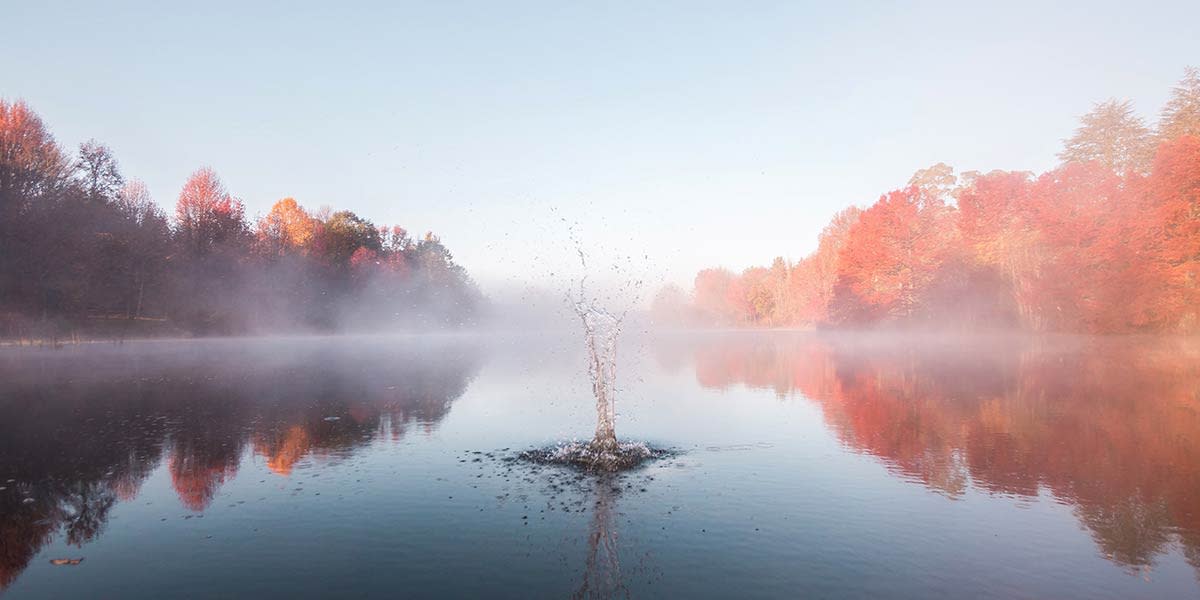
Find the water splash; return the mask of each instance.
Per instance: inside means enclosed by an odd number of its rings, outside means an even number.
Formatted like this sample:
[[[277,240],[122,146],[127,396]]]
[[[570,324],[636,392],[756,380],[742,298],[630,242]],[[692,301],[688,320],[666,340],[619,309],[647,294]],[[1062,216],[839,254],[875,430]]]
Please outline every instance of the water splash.
[[[589,471],[617,471],[635,467],[648,460],[671,455],[670,451],[652,448],[642,442],[619,442],[615,432],[616,409],[617,344],[628,309],[616,314],[604,306],[597,297],[589,293],[587,285],[587,258],[572,228],[571,234],[583,271],[576,289],[567,292],[567,299],[582,323],[588,359],[588,372],[595,402],[596,428],[591,442],[570,442],[547,448],[533,449],[520,454],[521,458],[535,462],[573,465]]]
[[[573,308],[583,324],[588,354],[588,369],[596,405],[597,421],[595,434],[591,444],[593,451],[601,454],[617,452],[620,448],[615,434],[615,412],[617,343],[625,313],[615,315],[599,305],[595,300],[587,295],[585,276],[580,282],[578,297],[572,299]],[[580,250],[580,257],[586,266],[584,255]]]
[[[574,466],[590,472],[612,472],[631,469],[651,460],[674,456],[676,451],[652,447],[646,443],[630,441],[619,441],[614,438],[611,445],[577,441],[567,442],[546,448],[537,448],[522,452],[517,456],[524,460],[541,464],[557,464]]]

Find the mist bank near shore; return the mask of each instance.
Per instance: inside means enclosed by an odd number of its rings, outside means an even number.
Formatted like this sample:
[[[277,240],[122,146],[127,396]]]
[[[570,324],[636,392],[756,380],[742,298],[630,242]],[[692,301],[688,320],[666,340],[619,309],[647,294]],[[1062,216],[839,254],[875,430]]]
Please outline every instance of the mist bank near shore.
[[[1039,175],[1021,171],[959,172],[942,162],[916,172],[904,187],[884,194],[866,208],[851,206],[833,216],[813,253],[795,262],[779,256],[768,266],[754,266],[737,273],[720,267],[701,270],[689,290],[667,286],[654,300],[658,319],[684,325],[756,327],[800,326],[854,328],[910,326],[972,330],[1013,328],[1041,332],[1112,333],[1147,332],[1200,332],[1200,102],[1200,70],[1189,68],[1163,108],[1156,125],[1148,127],[1129,101],[1110,100],[1097,103],[1062,147],[1060,166]]]
[[[184,181],[170,217],[137,179],[127,178],[110,148],[92,139],[72,153],[61,148],[39,116],[25,102],[0,100],[0,339],[58,342],[63,340],[242,335],[272,333],[321,333],[453,328],[473,323],[483,295],[436,234],[411,235],[404,227],[379,225],[348,210],[307,209],[290,196],[277,201],[267,214],[248,219],[241,199],[227,189],[215,170],[202,166]]]

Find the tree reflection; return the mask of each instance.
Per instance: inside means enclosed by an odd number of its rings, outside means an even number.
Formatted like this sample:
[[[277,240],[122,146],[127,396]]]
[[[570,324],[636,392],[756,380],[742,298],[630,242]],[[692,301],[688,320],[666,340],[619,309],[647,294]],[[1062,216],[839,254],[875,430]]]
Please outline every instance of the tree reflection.
[[[1078,338],[970,340],[798,335],[730,334],[696,344],[661,344],[662,361],[677,361],[682,351],[695,363],[697,380],[706,387],[723,388],[735,384],[771,389],[782,398],[797,392],[818,404],[828,425],[849,448],[878,457],[892,472],[954,499],[972,488],[995,494],[1029,498],[1044,492],[1071,506],[1107,558],[1132,570],[1148,568],[1177,542],[1192,565],[1200,570],[1200,412],[1200,347],[1193,341],[1139,338],[1083,339]]]
[[[218,350],[163,344],[135,350],[97,350],[79,354],[23,353],[0,355],[0,488],[0,550],[0,590],[12,583],[41,549],[57,536],[78,547],[101,535],[112,509],[120,502],[134,499],[149,474],[165,463],[180,504],[192,511],[205,511],[223,484],[235,477],[243,460],[254,455],[264,456],[269,469],[285,476],[305,457],[343,456],[378,438],[398,440],[415,424],[429,427],[439,422],[466,389],[482,361],[475,349],[456,343],[437,343],[413,349],[272,348],[270,352],[238,346]]]

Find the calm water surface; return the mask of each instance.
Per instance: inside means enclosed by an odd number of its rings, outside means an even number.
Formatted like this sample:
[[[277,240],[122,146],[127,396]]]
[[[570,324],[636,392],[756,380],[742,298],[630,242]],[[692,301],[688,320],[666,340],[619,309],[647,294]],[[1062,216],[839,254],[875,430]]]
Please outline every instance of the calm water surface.
[[[517,450],[590,434],[594,418],[580,342],[572,337],[431,336],[126,343],[51,350],[0,348],[0,592],[12,598],[301,596],[674,597],[969,597],[1188,598],[1200,596],[1200,352],[1195,342],[1139,339],[942,340],[837,338],[807,334],[758,333],[629,337],[621,351],[618,435],[678,448],[681,454],[621,477],[597,478],[505,461]]]

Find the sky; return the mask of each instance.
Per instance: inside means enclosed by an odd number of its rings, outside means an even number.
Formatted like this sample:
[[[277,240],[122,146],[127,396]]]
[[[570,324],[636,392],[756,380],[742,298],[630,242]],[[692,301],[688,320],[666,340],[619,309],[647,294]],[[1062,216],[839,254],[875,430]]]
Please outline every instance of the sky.
[[[432,229],[487,292],[568,269],[579,262],[571,238],[591,255],[589,270],[614,262],[650,281],[688,285],[697,270],[714,265],[738,270],[782,256],[795,261],[815,249],[817,235],[835,212],[851,204],[868,205],[886,191],[903,186],[915,170],[943,161],[961,171],[998,169],[1044,171],[1092,103],[1113,97],[1129,99],[1151,123],[1187,64],[1200,66],[1200,2],[923,3],[681,2],[293,2],[109,3],[0,0],[0,14],[10,21],[0,42],[0,97],[26,100],[68,149],[94,137],[113,149],[126,176],[142,179],[170,215],[183,180],[200,166],[212,166],[253,217],[289,195],[308,208],[348,209],[379,224],[400,224],[418,235]]]

